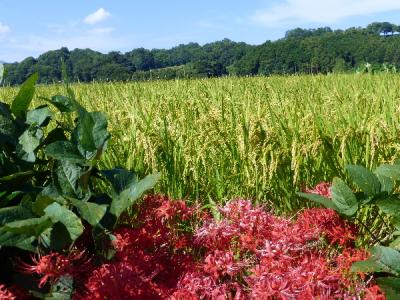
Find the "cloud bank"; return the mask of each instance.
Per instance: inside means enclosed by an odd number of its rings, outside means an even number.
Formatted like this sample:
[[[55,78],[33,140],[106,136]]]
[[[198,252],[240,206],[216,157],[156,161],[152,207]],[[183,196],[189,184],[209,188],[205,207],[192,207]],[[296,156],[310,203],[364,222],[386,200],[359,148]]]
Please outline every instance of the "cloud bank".
[[[286,1],[273,5],[266,9],[258,10],[251,16],[251,20],[257,23],[270,27],[275,27],[283,25],[292,25],[308,23],[315,23],[332,24],[349,17],[368,15],[396,10],[400,10],[400,0],[326,0],[322,1],[308,0],[284,0]]]

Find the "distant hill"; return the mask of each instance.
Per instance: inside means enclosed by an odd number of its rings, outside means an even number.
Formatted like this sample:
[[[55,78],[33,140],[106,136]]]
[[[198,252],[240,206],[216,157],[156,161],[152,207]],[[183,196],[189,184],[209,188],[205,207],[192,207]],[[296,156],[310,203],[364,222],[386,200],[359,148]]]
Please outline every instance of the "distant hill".
[[[11,84],[20,84],[31,74],[38,69],[40,82],[45,83],[59,82],[61,78],[61,59],[65,62],[70,79],[78,82],[141,80],[182,78],[193,77],[208,77],[230,75],[239,75],[313,73],[346,72],[361,68],[367,65],[369,69],[396,70],[400,68],[400,43],[399,26],[386,22],[375,22],[365,28],[359,27],[354,27],[344,30],[333,30],[328,27],[313,29],[304,29],[298,28],[288,31],[284,38],[274,41],[269,41],[257,46],[232,41],[228,39],[203,45],[196,43],[191,43],[168,49],[155,49],[149,50],[141,48],[124,53],[113,51],[107,54],[103,54],[89,49],[75,49],[71,51],[65,47],[58,50],[46,52],[37,58],[29,57],[18,63],[6,64],[8,71],[6,83]]]

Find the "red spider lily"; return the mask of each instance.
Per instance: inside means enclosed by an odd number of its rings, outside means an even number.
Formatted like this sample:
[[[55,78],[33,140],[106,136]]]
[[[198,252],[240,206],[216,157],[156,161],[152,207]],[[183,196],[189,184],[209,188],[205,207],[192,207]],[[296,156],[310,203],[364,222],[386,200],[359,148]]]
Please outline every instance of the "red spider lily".
[[[16,300],[17,298],[15,294],[4,286],[5,285],[0,284],[0,299],[5,300]]]
[[[328,182],[321,182],[312,189],[308,189],[304,190],[308,193],[318,194],[327,198],[332,198],[331,191],[332,184]]]
[[[48,282],[52,284],[64,275],[70,275],[74,276],[78,273],[85,272],[85,267],[89,261],[85,257],[85,252],[83,251],[80,252],[72,251],[66,256],[59,253],[51,253],[47,255],[41,256],[41,255],[32,257],[32,265],[24,262],[20,262],[20,268],[22,272],[30,274],[36,274],[41,276],[38,287],[41,288]]]

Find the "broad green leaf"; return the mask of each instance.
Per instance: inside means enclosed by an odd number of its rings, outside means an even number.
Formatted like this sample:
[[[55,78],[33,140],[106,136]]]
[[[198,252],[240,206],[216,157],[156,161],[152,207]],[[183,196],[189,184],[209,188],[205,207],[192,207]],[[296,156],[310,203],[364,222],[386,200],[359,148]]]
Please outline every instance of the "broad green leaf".
[[[400,199],[399,199],[395,197],[386,197],[388,198],[376,200],[375,204],[379,207],[380,210],[386,214],[393,216],[400,216]]]
[[[70,236],[69,232],[67,228],[63,223],[59,222],[56,222],[51,229],[50,236],[50,248],[55,251],[59,251],[65,248],[73,242]]]
[[[32,210],[35,214],[39,216],[43,216],[45,213],[44,214],[44,209],[55,201],[54,199],[45,195],[43,195],[39,194],[36,199],[34,203],[32,205]]]
[[[299,195],[299,196],[315,202],[321,204],[327,208],[333,209],[337,211],[338,209],[331,199],[327,198],[317,194],[309,193],[299,193],[298,191],[297,195]]]
[[[400,237],[397,237],[396,239],[391,242],[389,246],[392,248],[397,249],[395,250],[400,250]]]
[[[10,232],[5,231],[0,229],[0,246],[15,247],[22,249],[27,251],[36,252],[37,248],[33,246],[33,242],[34,242],[36,238],[34,236],[30,236],[21,234],[17,234]]]
[[[374,172],[375,174],[391,178],[392,180],[396,181],[400,179],[400,165],[392,165],[384,164],[380,166],[376,168],[376,169]]]
[[[112,186],[117,194],[121,193],[121,192],[137,182],[138,181],[138,177],[135,173],[125,169],[121,168],[116,168],[111,170],[106,170],[101,172],[107,179],[112,185]]]
[[[78,106],[76,102],[65,96],[61,95],[55,95],[49,100],[48,101],[52,104],[61,112],[73,112],[77,110],[78,108]]]
[[[72,197],[77,196],[82,196],[81,191],[79,185],[79,181],[82,175],[83,175],[83,171],[81,167],[69,161],[65,160],[60,160],[62,161],[58,161],[55,170],[56,185],[57,185],[64,195]]]
[[[93,226],[95,226],[98,224],[105,214],[107,210],[107,206],[105,205],[99,205],[95,203],[73,199],[70,199],[71,203],[76,207],[77,207],[82,218],[86,220],[87,222]]]
[[[28,236],[34,236],[38,237],[44,230],[52,226],[52,224],[51,220],[47,217],[42,217],[38,218],[33,218],[15,221],[7,223],[2,227],[6,231],[18,234],[24,234]]]
[[[149,175],[143,179],[136,183],[130,186],[126,189],[121,192],[118,196],[114,198],[111,204],[110,212],[118,218],[122,212],[134,204],[135,201],[146,191],[154,187],[160,177],[159,173],[155,174]]]
[[[338,212],[345,215],[350,216],[354,215],[358,209],[358,203],[356,198],[351,189],[339,178],[335,177],[333,180],[332,189],[331,188],[332,194],[332,201],[337,208]]]
[[[107,120],[105,116],[102,112],[88,112],[80,110],[79,117],[79,122],[77,127],[76,134],[78,141],[78,145],[82,148],[81,152],[88,152],[87,154],[85,153],[85,158],[92,159],[93,153],[97,156],[99,151],[101,153],[107,141],[111,137],[107,130]]]
[[[0,103],[0,142],[2,143],[6,143],[12,145],[16,145],[17,141],[16,137],[17,137],[22,133],[20,128],[17,125],[14,120],[10,112],[8,105],[3,103]]]
[[[375,279],[375,280],[384,293],[386,298],[386,300],[397,300],[399,299],[400,291],[400,278],[396,277],[379,277]]]
[[[389,273],[398,276],[400,273],[400,253],[396,250],[389,247],[376,246],[371,249],[371,256],[368,260],[364,261],[357,262],[352,265],[351,270],[357,272],[363,272],[367,273],[376,272],[380,272]]]
[[[51,219],[53,223],[59,222],[65,225],[73,242],[75,240],[83,233],[83,226],[79,217],[70,210],[63,206],[62,206],[56,202],[54,202],[45,209],[45,216]]]
[[[396,230],[400,230],[400,216],[395,216],[394,218],[393,216],[392,223]]]
[[[26,171],[20,172],[5,176],[0,178],[0,182],[6,182],[16,180],[16,179],[21,180],[25,178],[27,178],[31,177],[34,173],[31,169],[30,171]]]
[[[365,168],[361,166],[355,165],[347,165],[346,168],[350,175],[352,179],[361,190],[371,197],[380,192],[381,190],[381,184],[377,176]]]
[[[83,164],[87,161],[85,159],[80,153],[76,146],[70,142],[66,141],[58,141],[48,145],[45,149],[45,153],[49,156],[57,160],[64,160],[69,161],[73,163],[78,163]]]
[[[33,214],[26,208],[20,205],[19,206],[15,206],[2,208],[0,210],[0,226],[2,226],[7,223],[15,221],[29,218],[33,217]]]
[[[20,157],[26,161],[30,162],[34,162],[36,159],[34,152],[40,144],[42,140],[44,135],[43,131],[39,128],[35,127],[29,127],[19,138],[19,144],[21,147],[22,153],[21,151]]]
[[[51,118],[52,118],[53,114],[47,105],[44,105],[30,111],[28,111],[27,116],[26,123],[30,125],[34,125],[39,126],[46,125]]]
[[[36,82],[38,79],[38,73],[35,73],[29,77],[23,84],[20,89],[11,106],[11,110],[14,115],[19,118],[24,119],[29,106],[33,98],[35,91],[35,86]]]
[[[384,192],[391,193],[394,187],[394,181],[389,177],[384,176],[382,175],[376,174],[381,184],[381,191]]]

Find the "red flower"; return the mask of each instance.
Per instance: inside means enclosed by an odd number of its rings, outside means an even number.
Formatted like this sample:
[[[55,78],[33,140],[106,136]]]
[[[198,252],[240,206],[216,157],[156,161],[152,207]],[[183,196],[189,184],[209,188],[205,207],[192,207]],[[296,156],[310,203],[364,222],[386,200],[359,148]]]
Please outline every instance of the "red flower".
[[[308,193],[318,194],[327,198],[332,198],[331,191],[332,184],[328,182],[321,182],[312,189],[308,189],[304,190]]]
[[[79,273],[86,271],[85,267],[89,261],[84,257],[85,252],[76,252],[72,251],[66,256],[62,254],[56,253],[51,253],[47,255],[43,256],[32,257],[32,265],[21,261],[20,268],[24,273],[28,273],[36,274],[41,276],[39,283],[39,288],[43,287],[46,283],[50,282],[52,284],[64,275],[69,275],[73,276]]]

